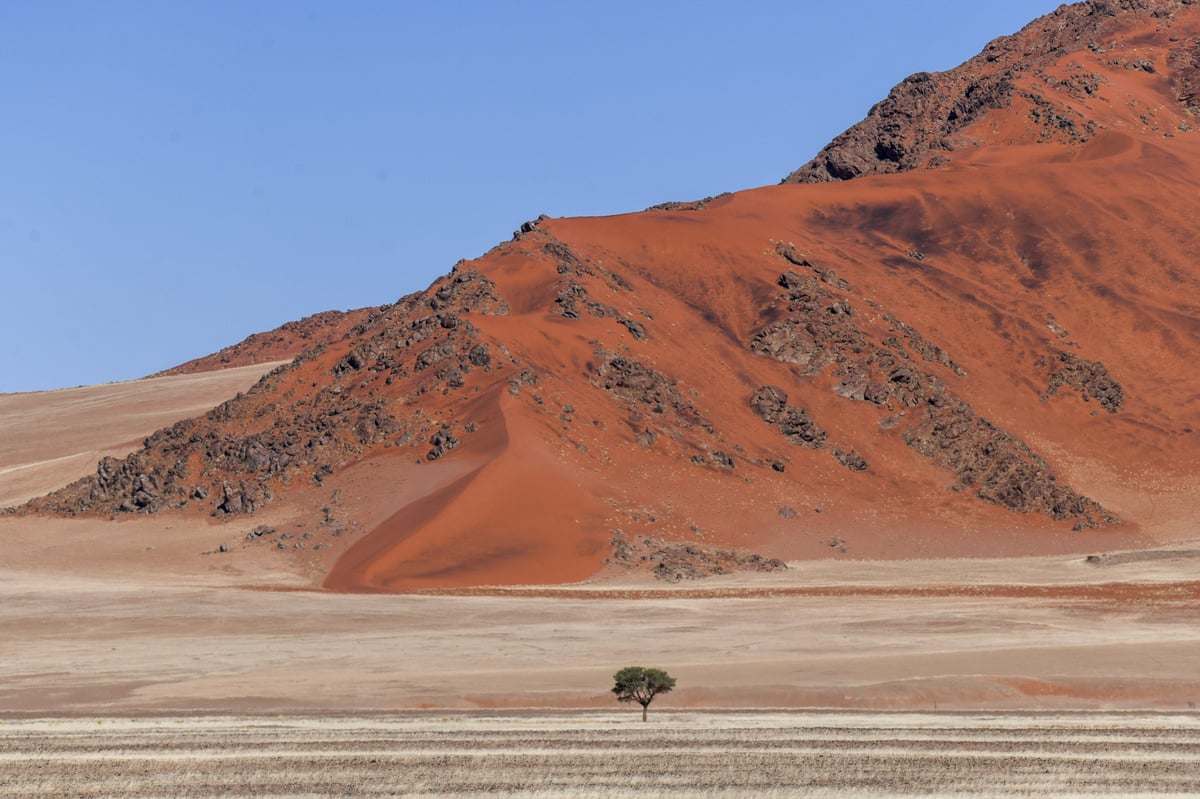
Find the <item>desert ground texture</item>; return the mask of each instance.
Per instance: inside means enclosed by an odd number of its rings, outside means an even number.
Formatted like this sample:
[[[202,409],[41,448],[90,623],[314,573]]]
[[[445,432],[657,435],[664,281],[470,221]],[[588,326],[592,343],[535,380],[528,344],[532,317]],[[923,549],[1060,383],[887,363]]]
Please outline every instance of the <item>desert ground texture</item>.
[[[467,796],[666,797],[712,795],[734,797],[953,796],[1044,797],[1195,795],[1200,789],[1200,729],[1193,717],[1055,714],[1039,716],[918,714],[712,713],[658,713],[644,725],[635,714],[569,712],[484,715],[422,714],[364,717],[236,717],[111,719],[89,718],[7,722],[0,727],[0,797],[182,797]]]

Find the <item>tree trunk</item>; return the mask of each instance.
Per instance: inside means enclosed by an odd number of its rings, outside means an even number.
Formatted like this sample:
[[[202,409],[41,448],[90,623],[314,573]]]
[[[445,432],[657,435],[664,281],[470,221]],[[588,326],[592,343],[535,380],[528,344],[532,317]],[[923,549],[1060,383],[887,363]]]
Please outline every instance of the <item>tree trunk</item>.
[[[647,722],[647,711],[648,705],[643,703],[642,707],[643,711],[643,716],[642,718],[643,722]]]

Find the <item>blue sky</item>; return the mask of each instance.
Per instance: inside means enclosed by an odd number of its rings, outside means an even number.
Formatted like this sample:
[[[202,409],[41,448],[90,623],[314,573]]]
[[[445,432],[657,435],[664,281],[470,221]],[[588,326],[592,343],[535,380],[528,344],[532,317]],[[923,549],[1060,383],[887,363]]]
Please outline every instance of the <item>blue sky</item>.
[[[946,70],[1058,5],[1048,0],[869,2],[473,2],[49,2],[0,4],[0,393],[132,379],[217,350],[248,335],[318,311],[382,304],[424,287],[462,258],[477,257],[538,213],[562,216],[607,214],[778,182],[912,72]]]

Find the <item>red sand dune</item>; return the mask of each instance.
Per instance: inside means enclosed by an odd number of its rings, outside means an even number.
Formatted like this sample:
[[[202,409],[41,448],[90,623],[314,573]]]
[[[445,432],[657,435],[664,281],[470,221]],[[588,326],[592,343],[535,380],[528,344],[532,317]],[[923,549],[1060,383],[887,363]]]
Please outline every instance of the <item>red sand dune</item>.
[[[99,475],[33,504],[32,511],[67,513],[176,512],[232,518],[285,502],[330,567],[324,585],[338,591],[392,591],[429,587],[583,580],[620,555],[613,531],[636,543],[648,536],[689,543],[701,562],[707,550],[743,548],[782,558],[1000,555],[1128,547],[1192,535],[1190,515],[1198,499],[1200,308],[1200,135],[1194,131],[1193,86],[1200,86],[1200,8],[1162,0],[1137,11],[1105,3],[1064,7],[952,72],[906,81],[864,121],[782,185],[741,192],[691,206],[604,218],[540,219],[494,250],[362,323],[351,336],[309,353],[206,417],[163,431],[127,461],[102,463]]]

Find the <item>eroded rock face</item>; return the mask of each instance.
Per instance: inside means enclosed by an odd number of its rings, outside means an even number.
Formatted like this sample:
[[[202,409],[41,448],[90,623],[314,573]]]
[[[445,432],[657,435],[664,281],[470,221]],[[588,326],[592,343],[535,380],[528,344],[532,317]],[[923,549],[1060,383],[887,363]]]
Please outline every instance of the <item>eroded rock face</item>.
[[[544,233],[539,233],[544,238],[550,239],[540,249],[554,260],[557,273],[560,277],[556,289],[554,305],[550,308],[550,313],[571,320],[580,319],[584,314],[603,319],[612,319],[628,330],[635,340],[642,341],[650,337],[644,323],[633,319],[613,306],[594,299],[587,283],[598,282],[612,294],[632,291],[632,286],[620,275],[576,254],[567,244]]]
[[[923,165],[932,151],[943,149],[944,139],[975,121],[985,109],[1006,107],[1012,100],[1013,87],[1009,74],[1002,72],[969,80],[954,73],[919,73],[907,78],[891,90],[888,97],[873,107],[865,119],[836,138],[810,162],[786,177],[784,183],[809,183],[847,180],[866,175],[904,171]]]
[[[987,45],[983,52],[958,67],[941,73],[917,73],[903,80],[859,122],[834,139],[814,159],[785,177],[783,183],[814,183],[836,181],[938,166],[957,147],[956,139],[969,126],[997,110],[1026,117],[1029,142],[1081,143],[1093,137],[1102,126],[1079,111],[1087,106],[1067,102],[1067,98],[1091,98],[1105,82],[1101,76],[1071,63],[1066,77],[1050,77],[1041,70],[1062,61],[1064,56],[1082,51],[1102,52],[1120,26],[1132,19],[1168,22],[1180,8],[1191,5],[1191,0],[1095,0],[1063,6],[1011,36],[1000,37]],[[1182,42],[1168,55],[1173,74],[1165,79],[1184,108],[1194,109],[1200,53],[1192,42]],[[1127,69],[1155,73],[1154,65],[1136,52],[1136,43],[1108,55],[1110,64],[1124,62]]]
[[[429,436],[428,459],[443,457],[459,443],[448,428],[431,420],[411,401],[429,392],[463,391],[471,375],[492,370],[490,349],[470,320],[471,314],[502,315],[509,309],[491,280],[470,269],[458,269],[423,293],[407,296],[360,327],[351,348],[315,381],[302,377],[327,350],[322,344],[266,376],[248,392],[218,406],[203,417],[177,423],[146,438],[143,449],[122,460],[107,458],[99,464],[96,474],[29,504],[29,508],[68,514],[149,512],[200,504],[217,517],[254,513],[276,497],[281,486],[299,480],[320,484],[334,470],[372,447],[396,440],[415,447]]]
[[[1051,368],[1045,393],[1047,397],[1055,395],[1061,387],[1066,386],[1077,390],[1085,402],[1094,399],[1109,413],[1117,413],[1124,399],[1123,388],[1110,375],[1106,367],[1101,363],[1085,359],[1072,353],[1060,351],[1056,355],[1055,360],[1043,359],[1038,366]]]
[[[981,498],[1020,513],[1040,512],[1055,519],[1078,519],[1081,526],[1092,526],[1103,520],[1112,520],[1099,504],[1058,483],[1046,462],[1021,441],[982,418],[966,403],[943,393],[930,396],[913,425],[903,434],[906,443],[938,465],[953,472],[957,478],[953,488],[972,490]]]
[[[852,321],[853,309],[843,298],[829,290],[829,285],[815,274],[805,275],[790,269],[779,277],[779,285],[785,289],[788,315],[757,333],[749,344],[753,351],[802,368],[806,374],[818,374],[839,358],[839,352],[864,345],[862,334]]]
[[[682,396],[671,379],[654,369],[630,357],[617,355],[608,355],[597,368],[593,382],[619,400],[631,406],[643,408],[655,414],[665,414],[670,410],[677,424],[684,428],[695,425],[704,426],[709,425],[698,409]]]
[[[769,309],[769,316],[777,319],[749,340],[750,350],[800,367],[805,379],[829,373],[838,379],[832,390],[847,400],[872,403],[887,412],[878,425],[880,430],[899,430],[910,447],[955,475],[954,489],[973,491],[978,497],[1020,513],[1038,512],[1056,519],[1075,519],[1081,527],[1114,520],[1099,504],[1058,483],[1048,464],[1024,443],[977,414],[969,404],[954,395],[932,367],[960,377],[966,372],[941,348],[892,314],[881,314],[887,332],[870,332],[859,326],[848,286],[819,276],[816,267],[786,245],[776,250],[787,263],[808,269],[811,275],[789,270],[779,278],[781,309]],[[793,443],[820,450],[828,437],[805,412],[787,404],[788,393],[780,386],[763,386],[748,399],[751,409]],[[1052,386],[1071,385],[1092,396],[1104,397],[1111,411],[1120,403],[1120,389],[1100,365],[1063,352],[1051,377]],[[867,469],[867,459],[858,453],[834,445],[830,451],[841,464],[854,471]],[[903,415],[895,413],[896,408],[907,409]]]
[[[763,386],[755,391],[750,400],[750,406],[763,420],[771,424],[778,423],[787,405],[788,396],[785,390],[777,386]]]
[[[488,315],[505,315],[509,313],[509,304],[496,293],[494,282],[475,271],[470,269],[456,269],[449,277],[438,283],[427,303],[435,311],[450,308],[458,309],[461,313],[473,311]]]

